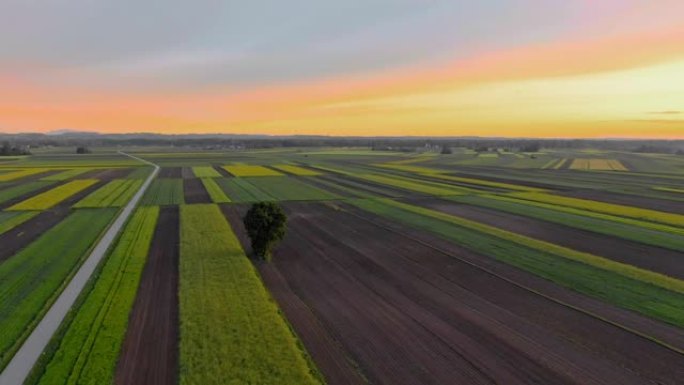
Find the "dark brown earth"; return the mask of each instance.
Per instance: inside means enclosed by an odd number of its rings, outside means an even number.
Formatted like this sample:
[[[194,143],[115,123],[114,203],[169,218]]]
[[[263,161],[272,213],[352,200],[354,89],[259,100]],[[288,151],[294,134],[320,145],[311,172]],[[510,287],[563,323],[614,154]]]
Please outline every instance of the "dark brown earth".
[[[178,284],[179,232],[179,207],[161,207],[159,218],[151,246],[147,262],[143,271],[135,302],[130,315],[127,332],[121,351],[115,374],[115,385],[165,385],[176,384],[178,380],[178,350],[179,332],[177,288]]]
[[[198,178],[193,178],[189,179],[183,179],[183,183],[184,195],[185,203],[191,204],[196,203],[212,203],[211,197],[206,190],[202,181]]]
[[[468,219],[551,243],[615,260],[674,277],[684,279],[684,265],[682,252],[646,245],[640,243],[591,232],[557,224],[495,210],[448,201],[437,198],[414,198],[404,200],[410,203],[460,217]]]
[[[684,214],[684,202],[673,201],[671,200],[637,196],[598,190],[575,190],[573,191],[567,191],[560,194],[564,196],[583,199],[593,200],[603,202],[636,207],[672,213]]]
[[[414,238],[415,231],[404,229],[400,232],[372,222],[376,216],[332,209],[319,204],[288,204],[289,220],[287,237],[273,255],[274,265],[291,290],[317,318],[332,339],[337,341],[373,384],[476,384],[480,383],[603,384],[659,383],[674,384],[684,375],[684,356],[654,342],[526,289],[518,284],[473,265],[472,261],[491,261],[486,257],[474,254],[451,243],[441,243],[449,248],[443,251]],[[509,270],[511,275],[523,280],[529,275],[512,268],[494,263],[495,268]],[[548,292],[564,290],[542,279],[533,283],[552,287]],[[644,317],[625,312],[634,324],[638,324]],[[292,322],[296,332],[303,335],[302,325]]]
[[[273,264],[256,264],[262,279],[290,323],[296,326],[298,335],[310,355],[315,357],[316,365],[323,374],[328,385],[345,385],[366,384],[367,382],[355,367],[351,359],[340,345],[320,322],[315,314],[291,289],[288,283]],[[249,253],[251,249],[241,220],[248,207],[231,204],[221,205],[222,211],[231,224],[243,247]]]
[[[213,168],[218,172],[224,177],[231,177],[232,175],[220,165],[213,165]]]
[[[182,167],[162,167],[158,175],[159,178],[181,178],[182,176]]]
[[[51,208],[43,211],[27,221],[0,235],[0,263],[15,254],[39,237],[45,232],[67,217],[71,211],[71,206],[86,196],[104,185],[107,181],[100,181]],[[57,183],[47,187],[39,189],[24,195],[3,203],[0,207],[5,208],[22,201],[30,197],[44,192],[60,185],[62,183]]]
[[[183,179],[194,178],[195,178],[194,174],[192,170],[192,167],[182,167],[182,169],[181,174]]]

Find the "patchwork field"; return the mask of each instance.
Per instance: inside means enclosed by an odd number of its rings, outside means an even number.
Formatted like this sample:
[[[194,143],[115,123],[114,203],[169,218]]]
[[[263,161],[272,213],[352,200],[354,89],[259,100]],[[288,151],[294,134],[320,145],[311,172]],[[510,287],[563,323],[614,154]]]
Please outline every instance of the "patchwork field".
[[[213,151],[135,148],[134,158],[112,151],[78,157],[50,153],[7,160],[0,167],[0,371],[5,368],[84,263],[85,258],[158,165],[160,169],[33,368],[25,384],[334,384],[680,384],[684,371],[684,161],[674,156],[574,149],[515,152],[509,149],[472,150],[455,148],[451,154],[323,148]],[[254,261],[242,220],[252,202],[277,202],[289,216],[285,238],[275,247],[272,262]]]

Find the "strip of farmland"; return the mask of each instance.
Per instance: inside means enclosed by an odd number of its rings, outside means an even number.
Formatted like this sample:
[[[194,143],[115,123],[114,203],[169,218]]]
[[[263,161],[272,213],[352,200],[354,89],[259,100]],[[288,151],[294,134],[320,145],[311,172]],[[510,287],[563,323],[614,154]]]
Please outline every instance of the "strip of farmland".
[[[338,340],[371,382],[381,384],[448,383],[531,383],[639,383],[649,381],[676,384],[679,373],[670,369],[683,363],[683,356],[658,344],[536,294],[461,261],[459,256],[470,252],[453,245],[450,250],[456,254],[446,254],[398,233],[382,228],[348,213],[312,204],[290,205],[288,232],[284,241],[274,254],[274,264],[291,289],[316,315],[331,337]],[[305,334],[297,323],[293,322],[296,331]]]
[[[0,329],[0,367],[4,367],[41,317],[79,266],[87,251],[115,215],[116,209],[88,209],[75,212],[43,234],[35,241],[11,258],[0,264]]]
[[[75,180],[59,186],[45,192],[29,198],[10,207],[6,210],[43,210],[48,209],[54,206],[72,196],[98,183],[99,180],[87,179],[85,180]]]
[[[37,212],[0,212],[0,235],[18,226],[37,215]],[[0,252],[0,262],[2,259],[2,252]],[[0,244],[2,241],[0,238]]]
[[[26,384],[90,383],[95,384],[103,384],[112,383],[114,371],[127,326],[129,317],[150,245],[158,214],[158,207],[139,208],[132,217],[99,271],[74,307],[75,309],[52,339],[45,352],[34,368]]]
[[[338,198],[338,197],[326,191],[311,185],[304,183],[304,179],[285,176],[277,177],[254,177],[244,178],[242,179],[279,201],[302,200],[329,200]]]
[[[176,178],[158,178],[153,181],[142,200],[142,205],[176,205],[184,203],[184,199],[183,180]]]
[[[190,204],[195,203],[211,203],[212,201],[211,197],[200,179],[192,177],[192,178],[183,179],[184,197],[185,202]]]
[[[353,203],[363,209],[401,222],[411,227],[427,230],[447,239],[457,242],[467,248],[495,258],[533,273],[576,291],[678,326],[684,326],[684,295],[682,289],[683,281],[613,261],[501,230],[496,228],[431,210],[387,200],[379,201],[354,201]]]
[[[202,182],[204,186],[211,198],[212,202],[217,203],[226,203],[232,201],[221,188],[217,183],[214,178],[201,178]]]
[[[227,222],[217,205],[181,205],[180,291],[180,384],[214,384],[237,383],[272,384],[314,384],[318,382],[313,375],[304,355],[287,325],[281,317]]]
[[[139,188],[142,184],[142,180],[132,179],[116,179],[118,180],[113,180],[89,195],[74,205],[75,208],[86,207],[120,207],[126,204]]]
[[[680,252],[654,247],[577,229],[498,211],[451,202],[435,198],[429,198],[421,199],[417,198],[406,201],[417,205],[482,223],[502,229],[573,249],[609,258],[613,260],[636,266],[663,274],[682,279],[684,278],[684,255]],[[679,237],[679,241],[684,247],[684,237]]]
[[[177,289],[178,284],[179,232],[179,216],[178,207],[171,206],[161,208],[147,262],[144,268],[133,307],[130,316],[124,342],[121,349],[115,374],[115,384],[128,385],[147,385],[176,384],[178,376],[178,303]]]
[[[675,213],[684,214],[684,202],[678,202],[670,200],[660,199],[649,197],[649,198],[632,195],[596,190],[575,190],[561,193],[561,195],[573,198],[577,198],[620,205],[632,206],[644,209]]]
[[[206,178],[221,177],[222,175],[212,167],[210,166],[195,166],[197,167],[192,167],[192,171],[193,171],[195,177],[200,178]]]

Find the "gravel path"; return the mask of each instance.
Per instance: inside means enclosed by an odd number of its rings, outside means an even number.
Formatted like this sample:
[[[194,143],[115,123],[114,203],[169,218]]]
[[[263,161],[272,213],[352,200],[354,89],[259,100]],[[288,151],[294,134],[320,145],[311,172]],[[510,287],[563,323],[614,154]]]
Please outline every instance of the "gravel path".
[[[156,167],[139,190],[132,198],[109,228],[70,282],[14,356],[0,376],[0,385],[20,385],[26,379],[34,365],[69,311],[112,243],[135,208],[148,187],[159,171],[159,166],[152,163],[128,154],[121,152],[119,153]]]

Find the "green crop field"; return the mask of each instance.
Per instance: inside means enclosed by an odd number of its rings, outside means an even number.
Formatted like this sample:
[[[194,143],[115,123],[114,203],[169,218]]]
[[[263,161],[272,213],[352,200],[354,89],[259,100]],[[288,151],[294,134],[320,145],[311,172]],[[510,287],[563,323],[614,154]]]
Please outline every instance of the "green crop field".
[[[92,193],[75,204],[74,207],[78,208],[87,207],[120,207],[126,204],[140,187],[142,184],[142,180],[132,179],[118,179],[110,182]]]
[[[32,218],[39,213],[35,211],[28,211],[26,212],[0,212],[0,235],[23,223]]]
[[[165,178],[163,179],[157,179],[151,184],[142,201],[144,205],[175,205],[184,203],[183,179],[175,179]]]
[[[284,175],[277,171],[263,166],[255,165],[227,165],[223,167],[223,168],[233,175],[237,177],[248,177],[271,176],[279,176]]]
[[[272,201],[274,198],[264,191],[255,186],[243,178],[217,178],[215,180],[231,201],[236,202]]]
[[[154,231],[159,211],[158,207],[143,207],[135,213],[112,249],[87,294],[82,299],[80,305],[68,324],[63,326],[58,335],[52,340],[48,355],[44,355],[40,363],[34,369],[31,384],[81,383],[100,384],[112,383],[115,367],[128,322],[128,316],[133,303]]]
[[[335,199],[338,197],[333,194],[318,188],[307,184],[300,180],[289,177],[251,177],[249,178],[244,178],[244,180],[267,194],[277,200],[282,201],[311,200],[326,200]]]
[[[51,185],[56,182],[40,181],[32,181],[13,186],[0,190],[0,203],[2,203],[21,196],[28,194],[34,191]]]
[[[45,192],[29,198],[10,207],[8,210],[44,210],[52,207],[83,190],[97,183],[99,181],[95,179],[83,179],[81,180],[75,180],[59,186]]]
[[[197,166],[192,168],[194,176],[200,178],[204,178],[221,177],[221,174],[212,167],[208,166]]]
[[[54,181],[63,181],[68,180],[85,173],[93,170],[89,168],[77,168],[68,170],[41,178],[41,180]]]
[[[226,383],[259,384],[314,384],[318,382],[294,336],[274,304],[218,207],[214,205],[181,205],[180,289],[180,384],[222,384]]]
[[[313,176],[320,175],[320,173],[316,171],[306,168],[294,165],[279,164],[281,165],[272,165],[272,167],[278,170],[295,175],[302,176]]]
[[[0,367],[4,367],[15,351],[65,284],[83,259],[88,250],[112,219],[116,211],[112,209],[83,209],[75,212],[18,253],[0,264],[0,331]]]
[[[211,198],[213,203],[226,203],[232,201],[221,188],[213,178],[201,178],[202,182],[204,186]]]

